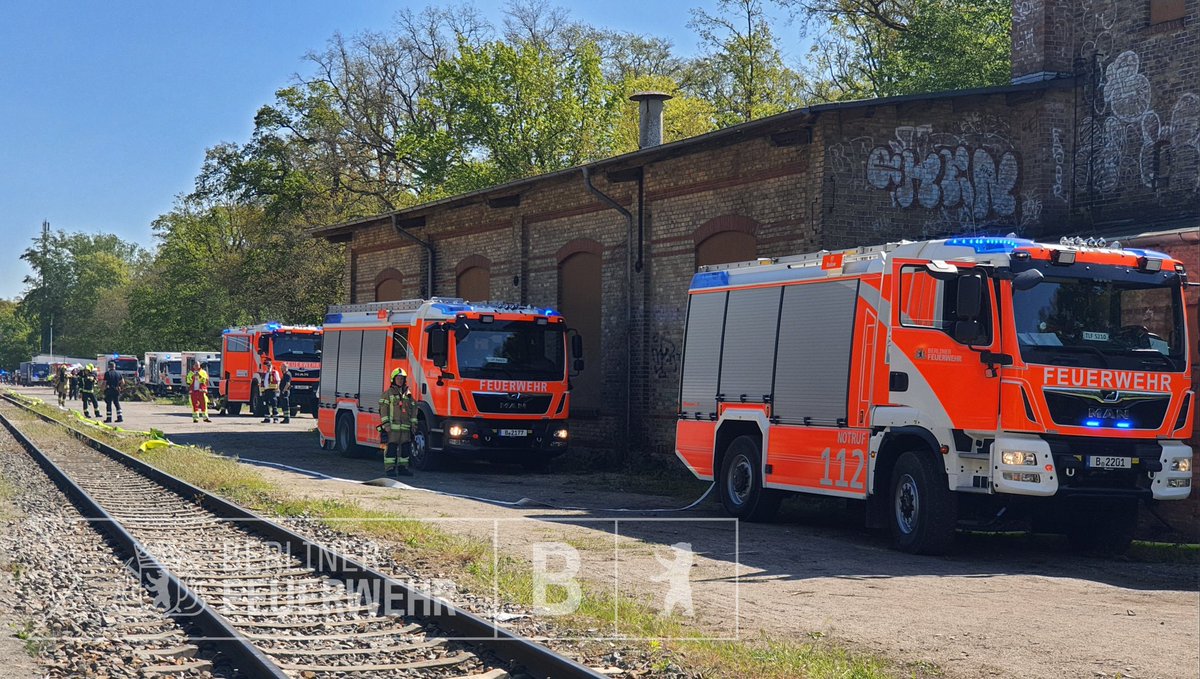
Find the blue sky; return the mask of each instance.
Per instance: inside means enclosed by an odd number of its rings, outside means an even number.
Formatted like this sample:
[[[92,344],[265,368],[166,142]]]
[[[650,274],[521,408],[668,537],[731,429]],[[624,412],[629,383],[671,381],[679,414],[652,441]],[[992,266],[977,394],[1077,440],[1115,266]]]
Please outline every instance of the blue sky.
[[[305,73],[304,53],[322,47],[335,31],[350,35],[366,30],[386,30],[398,10],[432,3],[355,0],[205,0],[201,2],[87,1],[0,2],[0,240],[7,251],[0,255],[0,298],[20,294],[27,269],[18,256],[46,218],[56,230],[115,233],[151,248],[151,222],[171,207],[175,195],[189,191],[207,148],[224,141],[246,141],[251,133],[254,113],[298,72]],[[573,18],[599,26],[668,37],[681,55],[696,53],[695,37],[687,27],[689,7],[715,8],[716,1],[560,0]],[[503,17],[499,3],[476,2],[476,6],[498,26]],[[794,58],[799,44],[792,27],[776,26]]]

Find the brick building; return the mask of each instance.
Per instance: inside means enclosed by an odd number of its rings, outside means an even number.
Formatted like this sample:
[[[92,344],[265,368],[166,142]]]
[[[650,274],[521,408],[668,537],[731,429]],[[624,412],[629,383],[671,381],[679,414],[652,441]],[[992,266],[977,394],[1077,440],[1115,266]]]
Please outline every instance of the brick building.
[[[438,294],[556,306],[584,336],[590,365],[577,383],[573,403],[575,443],[584,449],[669,454],[672,447],[687,282],[697,265],[969,232],[1014,232],[1033,238],[1184,230],[1160,238],[1165,249],[1194,252],[1200,213],[1200,0],[1013,0],[1013,84],[998,87],[812,106],[712,133],[359,221],[315,229],[315,236],[346,244],[349,300],[361,302]]]

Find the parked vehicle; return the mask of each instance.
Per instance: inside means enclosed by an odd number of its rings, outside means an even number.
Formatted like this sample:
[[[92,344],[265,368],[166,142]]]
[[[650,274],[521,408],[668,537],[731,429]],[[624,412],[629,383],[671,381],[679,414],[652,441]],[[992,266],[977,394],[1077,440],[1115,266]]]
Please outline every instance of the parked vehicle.
[[[118,373],[127,384],[136,384],[140,379],[139,371],[140,365],[137,357],[132,355],[108,354],[98,354],[95,363],[98,375],[102,375],[106,372],[109,363],[114,362]]]
[[[947,549],[957,525],[1002,526],[1011,521],[1066,533],[1078,547],[1115,552],[1129,546],[1141,501],[1184,500],[1191,491],[1192,450],[1183,442],[1192,433],[1194,402],[1182,287],[1187,277],[1183,264],[1160,252],[1070,242],[1053,246],[1016,238],[969,237],[889,245],[700,268],[690,286],[675,452],[698,478],[713,479],[726,512],[746,520],[769,520],[786,490],[866,501],[870,519],[888,526],[897,549],[930,554]]]
[[[302,410],[317,417],[317,388],[320,377],[322,329],[316,326],[289,326],[273,322],[228,329],[223,332],[222,351],[220,361],[221,389],[219,393],[226,414],[238,415],[244,405],[249,405],[251,413],[261,417],[264,413],[264,405],[260,398],[264,359],[271,358],[277,369],[290,368],[293,378],[291,402],[293,416]]]
[[[514,305],[465,303],[462,299],[434,298],[329,307],[324,324],[325,333],[318,424],[320,445],[347,453],[360,444],[380,446],[378,404],[393,369],[404,368],[419,411],[412,464],[426,470],[448,453],[481,456],[536,467],[567,451],[569,406],[568,331],[564,318],[553,310]],[[581,343],[574,335],[574,370],[582,370]]]
[[[204,366],[209,376],[208,390],[209,394],[215,397],[219,395],[221,363],[221,352],[182,352],[182,359],[185,381],[187,366],[191,361]]]
[[[170,380],[171,372],[167,364],[172,361],[178,362],[181,355],[177,352],[145,352],[143,360],[143,368],[142,381],[152,393],[160,396],[170,392]]]

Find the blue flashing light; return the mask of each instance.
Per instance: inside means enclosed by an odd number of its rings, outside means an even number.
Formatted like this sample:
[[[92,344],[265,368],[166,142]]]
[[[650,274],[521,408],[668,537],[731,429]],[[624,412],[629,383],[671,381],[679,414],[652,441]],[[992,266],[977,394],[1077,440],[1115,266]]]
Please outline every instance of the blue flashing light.
[[[342,322],[342,313],[332,313],[330,314],[325,314],[324,324],[338,323]]]
[[[1170,255],[1155,250],[1132,248],[1123,248],[1124,251],[1140,257],[1146,257],[1167,260],[1172,259]]]
[[[266,323],[266,330],[272,332],[277,331],[282,328],[282,324],[276,321]]]
[[[949,246],[970,247],[978,254],[1009,253],[1013,252],[1017,247],[1033,245],[1033,241],[1027,239],[998,237],[961,237],[948,239],[945,244]]]
[[[1084,424],[1089,427],[1097,427],[1101,426],[1101,421],[1096,419],[1089,419],[1084,422]]]
[[[548,317],[556,317],[561,315],[556,310],[549,308],[544,309],[540,312]]]
[[[691,282],[691,289],[697,289],[729,286],[729,275],[727,271],[715,271],[695,274]]]
[[[1132,423],[1129,421],[1119,421],[1115,424],[1117,428],[1128,429],[1132,427]]]
[[[472,307],[468,305],[440,303],[436,303],[431,306],[442,313],[449,315],[472,310]]]

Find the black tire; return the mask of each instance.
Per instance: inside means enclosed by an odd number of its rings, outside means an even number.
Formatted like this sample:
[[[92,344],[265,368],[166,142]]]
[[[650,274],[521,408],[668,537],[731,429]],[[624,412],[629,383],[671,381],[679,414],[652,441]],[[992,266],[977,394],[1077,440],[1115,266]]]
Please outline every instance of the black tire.
[[[409,464],[416,469],[424,471],[436,470],[440,465],[440,455],[431,448],[429,428],[427,422],[423,418],[418,421],[417,428],[413,436],[411,457]]]
[[[241,414],[243,404],[239,402],[228,403],[227,401],[226,408],[226,414],[229,416],[233,416],[235,417]]]
[[[265,405],[261,399],[258,384],[252,384],[249,405],[250,414],[257,417],[262,417],[266,416],[266,410]]]
[[[1065,531],[1072,549],[1082,553],[1100,556],[1117,556],[1125,553],[1132,542],[1137,527],[1139,506],[1136,500],[1113,501],[1076,503],[1067,510],[1064,517]]]
[[[944,471],[935,464],[936,460],[931,453],[923,451],[911,451],[901,454],[893,471],[889,508],[891,532],[894,547],[901,551],[918,554],[941,554],[948,550],[953,542],[957,520],[957,499],[950,490]]]
[[[343,456],[348,457],[353,456],[357,448],[356,433],[355,435],[353,417],[346,415],[342,415],[337,418],[335,426],[335,432],[334,449]]]
[[[726,449],[717,483],[717,489],[721,502],[727,513],[741,520],[752,522],[766,522],[772,520],[777,512],[783,496],[783,491],[763,488],[762,483],[762,472],[760,444],[757,438],[747,435],[743,435],[734,439]]]

